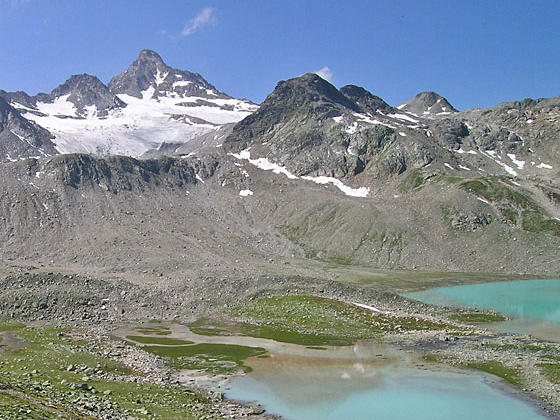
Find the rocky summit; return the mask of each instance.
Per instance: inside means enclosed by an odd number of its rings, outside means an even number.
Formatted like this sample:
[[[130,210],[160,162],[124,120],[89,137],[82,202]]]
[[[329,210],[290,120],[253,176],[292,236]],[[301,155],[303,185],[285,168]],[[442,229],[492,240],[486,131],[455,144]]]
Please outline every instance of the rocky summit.
[[[459,112],[449,103],[447,99],[434,92],[422,92],[410,100],[398,106],[398,108],[416,115],[439,115]]]

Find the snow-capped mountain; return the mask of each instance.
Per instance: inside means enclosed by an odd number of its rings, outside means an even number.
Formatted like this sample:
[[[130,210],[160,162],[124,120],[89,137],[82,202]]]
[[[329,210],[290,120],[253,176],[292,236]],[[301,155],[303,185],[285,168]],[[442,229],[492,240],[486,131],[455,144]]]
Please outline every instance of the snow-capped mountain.
[[[239,255],[245,255],[247,266],[256,267],[260,258],[300,256],[328,261],[345,261],[384,268],[467,271],[489,271],[558,273],[560,238],[560,98],[515,101],[492,108],[456,112],[446,99],[434,93],[422,93],[398,108],[355,84],[337,88],[313,72],[280,82],[259,107],[227,96],[195,74],[171,69],[153,52],[143,51],[133,64],[107,86],[91,75],[75,76],[49,94],[0,93],[0,160],[20,160],[0,163],[0,252],[15,259],[55,261],[62,267],[79,262],[122,270],[133,260],[139,269],[146,260],[155,266],[175,267],[188,261],[189,266],[212,270],[212,265],[239,270]],[[142,159],[120,156],[99,157],[87,153],[40,158],[67,150],[142,155]]]
[[[136,61],[123,73],[113,78],[107,87],[97,77],[85,74],[73,76],[49,94],[40,94],[32,97],[22,92],[10,93],[0,92],[2,97],[25,118],[34,122],[52,133],[56,151],[63,153],[73,153],[118,154],[132,156],[139,156],[150,150],[157,149],[165,145],[173,145],[177,148],[195,138],[219,129],[222,125],[239,121],[258,108],[251,101],[235,99],[218,90],[198,74],[171,68],[153,51],[143,50]]]

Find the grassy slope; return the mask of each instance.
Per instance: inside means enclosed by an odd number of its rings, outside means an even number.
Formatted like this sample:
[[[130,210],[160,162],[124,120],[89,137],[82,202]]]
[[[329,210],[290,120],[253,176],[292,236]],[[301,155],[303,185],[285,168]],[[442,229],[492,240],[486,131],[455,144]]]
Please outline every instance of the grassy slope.
[[[46,405],[50,400],[62,417],[90,415],[95,417],[96,412],[87,407],[104,407],[110,412],[123,414],[128,413],[138,418],[169,418],[200,419],[205,413],[204,408],[207,404],[205,399],[179,386],[154,385],[106,378],[108,375],[141,377],[122,365],[98,354],[82,344],[73,341],[59,329],[45,328],[22,328],[17,332],[29,345],[23,349],[8,351],[0,355],[0,384],[4,391],[0,392],[0,412],[2,418],[12,418],[18,414],[20,409],[30,406],[32,411],[44,413],[41,403]],[[7,394],[8,390],[26,395],[24,400]],[[36,418],[50,418],[47,411],[45,416]],[[82,408],[80,415],[78,407]]]

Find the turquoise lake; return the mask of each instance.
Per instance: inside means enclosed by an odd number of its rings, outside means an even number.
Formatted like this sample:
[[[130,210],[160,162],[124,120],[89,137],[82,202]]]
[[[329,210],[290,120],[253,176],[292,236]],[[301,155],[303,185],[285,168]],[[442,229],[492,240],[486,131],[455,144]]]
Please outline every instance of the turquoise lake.
[[[382,348],[372,348],[365,354],[356,347],[343,357],[329,357],[330,350],[322,356],[274,354],[268,359],[259,359],[250,363],[253,370],[250,374],[234,379],[224,390],[227,398],[260,403],[270,413],[280,415],[289,420],[343,419],[354,420],[390,419],[400,420],[479,419],[491,420],[542,419],[546,418],[534,405],[507,392],[498,378],[476,372],[436,371],[425,369],[410,360],[407,355],[397,351],[392,353]],[[560,280],[530,280],[447,287],[406,294],[404,296],[435,305],[476,307],[498,311],[512,319],[491,326],[507,331],[528,333],[548,339],[560,341]]]
[[[431,304],[446,306],[478,307],[497,311],[511,318],[511,321],[496,324],[492,326],[504,331],[532,334],[537,337],[560,342],[560,280],[526,280],[522,281],[501,282],[447,287],[436,288],[414,293],[403,294],[403,296]]]
[[[233,380],[226,392],[227,398],[245,401],[257,401],[270,413],[280,415],[289,420],[361,420],[384,419],[407,420],[469,420],[474,419],[497,420],[526,420],[546,418],[532,405],[502,390],[487,376],[475,373],[462,373],[442,371],[432,371],[396,364],[389,366],[365,366],[361,364],[348,365],[346,369],[342,366],[322,367],[284,361],[269,360],[266,366],[258,367],[251,374]]]

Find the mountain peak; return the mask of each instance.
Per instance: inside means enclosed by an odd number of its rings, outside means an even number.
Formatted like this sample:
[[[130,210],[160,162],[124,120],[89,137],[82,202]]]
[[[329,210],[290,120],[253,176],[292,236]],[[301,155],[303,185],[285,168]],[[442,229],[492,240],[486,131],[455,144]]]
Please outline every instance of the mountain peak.
[[[56,97],[61,96],[72,92],[77,89],[84,88],[88,87],[94,89],[107,89],[105,85],[95,76],[84,73],[85,74],[81,74],[73,75],[62,84],[60,85],[50,93]]]
[[[440,114],[458,112],[449,102],[446,98],[433,91],[425,91],[418,94],[412,99],[399,106],[399,109],[418,115],[436,115]]]
[[[284,81],[280,81],[274,91],[265,101],[265,103],[275,103],[279,102],[291,104],[292,106],[297,107],[307,103],[322,101],[323,102],[333,102],[344,106],[353,110],[357,110],[357,106],[334,86],[323,78],[314,73],[308,73],[301,76]]]
[[[171,69],[163,60],[159,54],[151,50],[145,49],[139,52],[138,57],[133,64],[140,68],[144,68],[149,72],[156,72],[158,71],[163,72],[167,71]]]
[[[137,61],[148,61],[155,62],[163,64],[165,64],[163,60],[160,55],[156,52],[152,50],[146,49],[144,49],[140,51]]]
[[[229,98],[209,83],[199,74],[176,69],[168,66],[156,52],[145,49],[140,52],[138,57],[125,72],[113,78],[109,84],[110,91],[116,94],[124,94],[141,99],[149,88],[154,90],[149,94],[152,99],[167,95],[172,92],[181,97],[195,96],[204,98],[208,97]]]
[[[339,89],[341,93],[360,106],[363,111],[374,113],[379,110],[385,114],[395,112],[395,109],[388,104],[381,98],[371,93],[362,87],[354,85],[347,85]]]
[[[72,75],[67,81],[56,88],[51,92],[50,99],[53,100],[62,96],[68,95],[67,100],[74,104],[79,114],[85,113],[85,107],[91,106],[95,106],[96,110],[98,116],[106,116],[109,110],[126,106],[122,101],[109,91],[108,87],[104,84],[95,76],[87,74],[80,74],[76,75]]]

